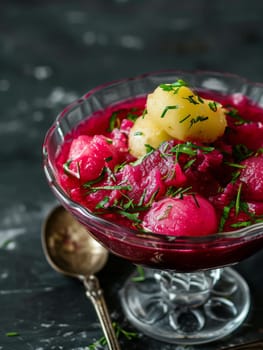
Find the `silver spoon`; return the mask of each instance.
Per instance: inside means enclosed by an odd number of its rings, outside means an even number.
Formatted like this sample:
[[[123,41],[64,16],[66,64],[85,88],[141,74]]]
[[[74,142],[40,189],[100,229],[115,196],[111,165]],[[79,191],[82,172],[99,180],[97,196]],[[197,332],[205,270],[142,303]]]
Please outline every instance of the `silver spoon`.
[[[77,278],[82,281],[86,289],[86,294],[94,305],[110,350],[120,350],[120,349],[103,295],[103,291],[100,287],[98,279],[94,274],[103,268],[108,258],[108,251],[103,247],[94,239],[90,235],[86,228],[80,224],[77,220],[60,205],[52,211],[47,218],[43,226],[42,233],[42,244],[45,255],[50,265],[57,271],[65,275]]]

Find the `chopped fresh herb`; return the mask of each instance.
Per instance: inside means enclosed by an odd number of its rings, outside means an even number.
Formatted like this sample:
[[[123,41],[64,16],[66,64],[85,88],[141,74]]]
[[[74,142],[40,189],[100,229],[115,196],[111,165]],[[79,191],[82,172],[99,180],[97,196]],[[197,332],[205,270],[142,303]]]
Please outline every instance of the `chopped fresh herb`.
[[[144,120],[145,115],[148,113],[147,110],[148,109],[144,109],[143,114],[142,112],[142,117]]]
[[[190,146],[194,149],[198,149],[204,152],[205,153],[209,153],[215,150],[215,147],[209,146],[204,146],[195,144],[188,142],[187,144]]]
[[[188,85],[184,80],[180,79],[177,80],[177,81],[171,84],[161,84],[159,87],[163,89],[164,91],[173,92],[175,94],[177,94],[180,88],[184,86],[185,87],[189,86]]]
[[[13,337],[21,335],[17,332],[7,332],[6,335],[8,337]]]
[[[241,183],[238,188],[236,199],[235,204],[235,212],[237,216],[240,210],[240,203],[241,193],[242,187],[242,183]]]
[[[247,166],[236,163],[229,162],[225,162],[223,163],[231,167],[242,169],[247,168],[245,167]]]
[[[255,155],[257,156],[261,154],[263,154],[263,147],[261,148],[259,148],[256,153]]]
[[[113,322],[112,325],[115,332],[117,338],[120,338],[120,336],[124,336],[127,340],[131,340],[138,337],[138,333],[125,330],[118,324],[115,322]],[[88,350],[96,350],[100,348],[101,346],[105,346],[107,343],[105,336],[102,336],[102,337],[93,343],[88,346]]]
[[[118,115],[119,111],[114,111],[116,112],[113,112],[109,120],[109,126],[107,130],[109,132],[113,131],[116,128],[120,128],[120,122],[121,124],[119,117],[118,119]]]
[[[126,117],[126,119],[127,119],[134,122],[138,117],[138,115],[136,114],[132,114],[134,113],[129,112]]]
[[[140,131],[136,131],[135,133],[134,131],[134,136],[142,136],[143,134],[144,133]]]
[[[63,165],[64,172],[67,173],[72,170],[69,169],[70,163],[71,165],[72,160],[67,160]]]
[[[172,205],[167,205],[167,206],[164,211],[162,215],[157,218],[158,222],[159,221],[166,219],[169,215],[169,214],[173,207]]]
[[[8,239],[6,240],[1,244],[0,249],[2,248],[3,249],[7,248],[10,243],[14,242],[14,240],[12,239]]]
[[[177,195],[175,194],[177,190],[178,189],[173,186],[171,186],[169,187],[168,188],[166,192],[166,195],[170,197],[174,197]]]
[[[214,112],[218,111],[217,110],[217,104],[214,100],[213,103],[211,100],[208,104],[209,108]]]
[[[234,204],[233,200],[231,203],[223,208],[223,212],[220,219],[219,228],[219,232],[223,232],[224,226],[230,214],[231,208],[233,208]]]
[[[91,187],[91,191],[94,192],[100,190],[126,190],[130,191],[132,189],[131,185],[107,185],[103,186]]]
[[[186,120],[192,115],[190,114],[188,114],[188,115],[179,121],[179,123],[182,123]]]
[[[148,153],[156,150],[155,149],[154,147],[153,147],[149,144],[145,144],[144,147],[145,145],[146,153]]]
[[[121,170],[127,163],[126,161],[120,164],[117,164],[114,168],[114,173],[115,173]]]
[[[150,199],[146,205],[146,207],[150,207],[151,206],[159,191],[159,189],[157,189],[152,195]]]
[[[195,194],[192,194],[192,196],[197,207],[200,208],[200,205],[197,199]]]
[[[116,181],[116,177],[115,176],[114,171],[112,171],[109,167],[105,167],[106,169],[106,171],[109,177],[109,179],[111,179],[115,182]]]
[[[197,97],[193,95],[189,95],[191,96],[185,97],[183,98],[189,101],[188,102],[195,105],[199,104],[199,102],[197,102],[195,98]]]
[[[109,202],[109,198],[110,197],[106,196],[96,205],[96,209],[103,208],[105,208],[105,205]]]
[[[237,222],[230,225],[231,227],[236,228],[240,228],[249,226],[253,223],[250,221],[240,221],[242,222]]]
[[[168,188],[166,195],[171,197],[175,197],[177,196],[181,199],[182,199],[184,194],[192,194],[189,192],[192,188],[192,186],[191,186],[184,188],[183,187],[175,188],[172,186]]]
[[[183,168],[184,171],[188,169],[193,165],[196,160],[197,159],[191,159],[187,162],[186,162]]]
[[[176,154],[176,161],[178,161],[180,154],[186,154],[190,156],[195,156],[197,153],[196,149],[194,149],[192,148],[192,144],[188,143],[184,143],[182,144],[178,144],[174,147],[171,150],[171,152]]]
[[[235,183],[239,177],[241,173],[240,171],[237,171],[233,173],[232,176],[231,183]]]
[[[133,332],[127,331],[120,327],[121,326],[116,323],[113,323],[113,327],[115,330],[117,338],[119,338],[119,337],[121,334],[125,336],[126,339],[131,340],[134,338],[138,337],[138,334],[135,332]]]
[[[167,179],[171,180],[175,178],[176,174],[176,170],[175,167],[171,167],[173,168],[169,168],[166,174],[165,175],[164,177],[163,175],[163,179]]]
[[[78,179],[80,179],[80,171],[79,164],[77,161],[77,168],[78,172],[77,173],[73,171],[70,169],[70,165],[72,162],[72,160],[67,160],[63,165],[63,169],[65,174],[75,177]]]
[[[110,162],[113,158],[114,157],[110,156],[106,158],[105,157],[105,162]]]
[[[204,102],[204,100],[198,95],[196,95],[197,98],[200,103],[203,104]]]
[[[139,218],[139,214],[138,212],[134,213],[131,213],[121,210],[116,211],[121,215],[136,223],[141,223],[141,220]]]
[[[238,110],[234,108],[231,107],[231,109],[227,110],[226,114],[232,118],[236,120],[235,125],[242,125],[248,122],[248,121],[238,114]]]
[[[253,151],[249,150],[246,145],[242,144],[238,144],[233,147],[233,155],[238,162],[239,162],[253,155]]]
[[[199,122],[202,122],[209,119],[208,116],[196,116],[198,117],[194,118],[191,119],[189,128],[190,128],[195,124]]]
[[[124,193],[124,195],[127,199],[129,201],[123,204],[123,209],[127,210],[129,209],[133,209],[134,207],[134,199],[132,199],[127,196],[126,197]]]
[[[95,179],[85,182],[83,185],[84,188],[89,188],[93,186],[95,184],[101,181],[104,177],[107,170],[106,167],[104,167],[100,175]]]
[[[110,138],[105,138],[106,142],[109,144],[113,144],[113,140]]]
[[[176,105],[169,105],[171,106],[166,106],[163,111],[160,117],[160,118],[164,118],[164,117],[169,110],[178,109],[178,106]]]
[[[137,268],[137,275],[131,278],[133,279],[130,279],[134,282],[141,282],[145,280],[145,271],[143,267],[139,265],[135,268]]]
[[[142,195],[139,202],[138,201],[138,206],[142,206],[144,202],[147,190],[148,189],[144,188]]]

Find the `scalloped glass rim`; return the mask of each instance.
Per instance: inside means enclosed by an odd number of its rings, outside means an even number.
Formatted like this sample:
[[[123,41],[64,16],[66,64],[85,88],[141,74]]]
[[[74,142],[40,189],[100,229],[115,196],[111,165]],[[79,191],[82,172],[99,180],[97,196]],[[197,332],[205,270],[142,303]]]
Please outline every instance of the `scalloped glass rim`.
[[[242,237],[247,240],[251,238],[255,239],[259,236],[263,235],[263,223],[259,223],[248,226],[238,230],[211,234],[206,236],[174,236],[163,234],[159,234],[151,232],[144,232],[133,230],[109,221],[95,215],[87,209],[71,199],[63,190],[56,179],[55,170],[48,154],[47,145],[55,129],[59,129],[61,120],[73,109],[89,99],[89,97],[106,88],[116,86],[127,83],[131,81],[141,80],[147,78],[162,76],[166,76],[169,74],[177,75],[179,77],[183,75],[195,76],[210,76],[211,79],[216,78],[229,78],[234,79],[242,85],[242,94],[246,95],[256,103],[263,107],[263,83],[257,82],[251,82],[244,78],[238,75],[230,73],[224,73],[212,71],[206,71],[198,70],[194,71],[172,70],[165,70],[147,73],[136,76],[110,82],[97,86],[86,93],[81,97],[66,107],[58,115],[45,136],[43,147],[43,164],[46,177],[55,195],[66,207],[70,207],[76,213],[92,221],[105,226],[113,231],[123,228],[123,234],[131,236],[137,242],[143,240],[143,245],[145,246],[149,240],[149,246],[153,240],[159,242],[163,245],[174,243],[179,244],[201,244],[212,243],[213,245],[221,242],[225,244],[225,239],[231,239],[231,243],[239,242]],[[204,88],[209,89],[209,87]]]

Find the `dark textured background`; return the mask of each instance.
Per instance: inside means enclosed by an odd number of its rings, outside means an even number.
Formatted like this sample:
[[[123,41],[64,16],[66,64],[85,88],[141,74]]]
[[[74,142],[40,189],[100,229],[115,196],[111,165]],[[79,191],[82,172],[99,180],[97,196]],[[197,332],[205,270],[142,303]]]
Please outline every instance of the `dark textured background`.
[[[239,74],[250,80],[263,81],[263,2],[259,0],[222,0],[218,1],[204,0],[173,1],[165,0],[66,0],[27,1],[0,0],[0,157],[1,161],[0,184],[0,350],[83,350],[102,334],[94,310],[85,297],[82,286],[77,282],[58,275],[48,266],[42,252],[40,241],[41,226],[46,214],[56,203],[45,181],[41,165],[41,147],[45,132],[61,109],[89,89],[104,82],[159,69],[181,69],[190,70],[201,69],[223,71]],[[253,301],[250,314],[245,324],[236,332],[226,339],[209,345],[194,348],[217,349],[244,341],[263,337],[263,281],[262,274],[263,254],[259,253],[237,267],[250,284]],[[132,266],[112,256],[109,264],[100,276],[113,318],[126,327],[131,328],[124,319],[121,309],[117,292]],[[160,350],[183,349],[179,346],[162,344],[142,336],[136,342],[122,341],[122,349]],[[18,337],[7,337],[6,332],[19,332]]]

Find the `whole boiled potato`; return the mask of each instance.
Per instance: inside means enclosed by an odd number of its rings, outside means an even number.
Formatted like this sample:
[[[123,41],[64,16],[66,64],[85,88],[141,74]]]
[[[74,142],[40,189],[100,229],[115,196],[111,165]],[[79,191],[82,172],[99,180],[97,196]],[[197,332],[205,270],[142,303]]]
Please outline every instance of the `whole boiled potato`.
[[[185,85],[173,88],[173,84],[162,84],[154,90],[155,91],[147,96],[147,110],[154,123],[164,130],[169,135],[179,140],[184,141],[190,140],[193,141],[207,142],[207,143],[215,141],[218,137],[222,136],[227,125],[224,110],[219,103],[201,98]]]
[[[137,118],[133,126],[130,131],[129,136],[129,146],[130,152],[134,157],[138,158],[144,155],[152,148],[156,148],[163,142],[168,140],[172,138],[171,136],[166,133],[163,129],[159,127],[159,125],[155,123],[153,118],[151,118],[149,114],[145,114],[147,115]]]

